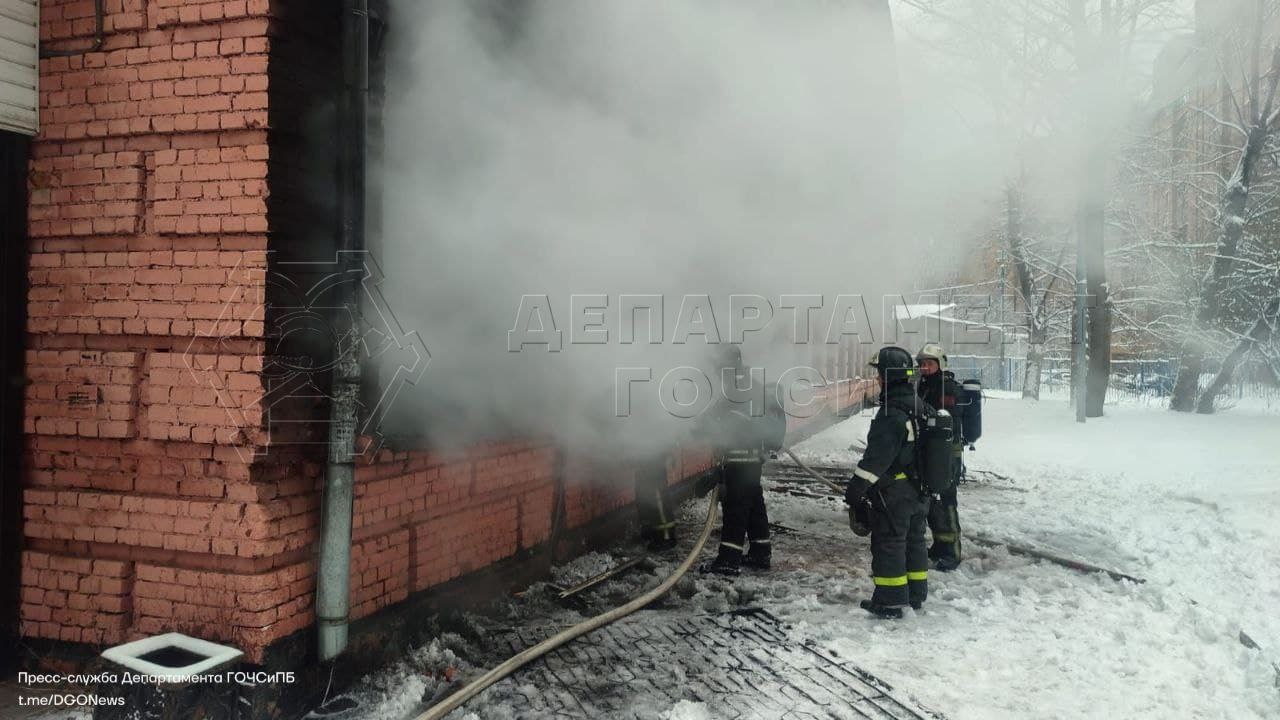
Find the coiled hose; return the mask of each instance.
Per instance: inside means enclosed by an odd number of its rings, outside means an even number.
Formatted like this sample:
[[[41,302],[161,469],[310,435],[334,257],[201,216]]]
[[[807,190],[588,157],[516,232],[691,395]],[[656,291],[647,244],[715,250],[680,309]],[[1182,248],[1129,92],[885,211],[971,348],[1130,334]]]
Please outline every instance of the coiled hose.
[[[621,606],[573,626],[510,658],[417,716],[414,720],[439,720],[491,685],[499,681],[530,662],[576,638],[609,624],[646,606],[669,591],[679,579],[685,575],[700,555],[714,527],[718,497],[718,487],[709,494],[709,508],[703,530],[687,557],[665,581],[646,593]]]

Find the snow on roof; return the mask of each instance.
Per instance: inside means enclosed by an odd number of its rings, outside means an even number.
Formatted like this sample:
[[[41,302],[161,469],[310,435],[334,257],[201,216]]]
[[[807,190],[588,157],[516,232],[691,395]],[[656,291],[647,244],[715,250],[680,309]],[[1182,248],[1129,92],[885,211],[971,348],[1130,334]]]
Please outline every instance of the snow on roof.
[[[909,319],[927,316],[937,316],[944,312],[956,307],[956,303],[944,304],[946,305],[934,304],[914,304],[896,305],[894,308],[894,315],[895,319]]]

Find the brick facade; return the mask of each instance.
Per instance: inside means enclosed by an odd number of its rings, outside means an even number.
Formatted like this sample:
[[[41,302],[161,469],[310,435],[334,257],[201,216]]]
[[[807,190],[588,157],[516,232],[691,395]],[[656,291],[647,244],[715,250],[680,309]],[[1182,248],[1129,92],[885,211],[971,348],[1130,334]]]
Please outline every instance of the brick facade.
[[[260,441],[264,322],[261,300],[267,253],[267,105],[270,11],[267,1],[190,3],[155,0],[107,0],[102,51],[41,60],[41,133],[33,144],[29,170],[26,436],[21,620],[23,636],[93,644],[115,643],[166,628],[190,629],[208,637],[260,644],[302,627],[306,592],[296,585],[309,574],[307,532],[277,533],[278,526],[315,510],[313,477],[278,482],[266,493],[246,448]],[[83,47],[94,28],[92,0],[41,3],[41,37],[46,47]],[[290,598],[258,597],[282,588],[297,591]]]
[[[264,409],[272,354],[265,307],[274,254],[296,254],[316,227],[331,227],[331,212],[306,205],[313,182],[333,179],[304,128],[306,102],[323,106],[336,90],[335,22],[305,3],[248,1],[108,0],[102,51],[41,61],[41,133],[34,143],[30,171],[24,538],[21,578],[21,634],[26,637],[102,646],[172,629],[237,645],[261,663],[269,646],[312,625],[323,449],[314,446],[266,451],[274,431]],[[351,578],[353,618],[365,617],[430,588],[545,543],[551,532],[557,472],[565,473],[565,525],[578,527],[632,501],[625,468],[591,466],[542,442],[510,440],[447,453],[383,451],[357,473]],[[46,46],[83,46],[94,27],[93,0],[43,0],[41,34]],[[672,483],[709,468],[709,454],[687,448],[673,464]],[[845,384],[823,399],[831,407],[859,402],[864,385]],[[302,416],[323,417],[324,407],[302,407]]]

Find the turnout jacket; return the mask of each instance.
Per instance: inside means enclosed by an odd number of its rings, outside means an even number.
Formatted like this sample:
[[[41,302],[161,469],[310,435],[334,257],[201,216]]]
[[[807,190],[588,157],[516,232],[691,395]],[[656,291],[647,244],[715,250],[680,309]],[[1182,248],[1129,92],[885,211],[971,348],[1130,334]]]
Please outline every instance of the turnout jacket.
[[[881,405],[869,428],[865,452],[854,471],[855,476],[874,483],[882,479],[903,479],[915,477],[915,431],[910,416],[899,406],[918,407],[924,405],[917,397],[909,383],[894,383],[885,389]]]
[[[940,371],[930,375],[921,374],[918,386],[918,395],[935,408],[947,410],[952,416],[956,415],[955,407],[963,389],[950,371]]]
[[[727,461],[759,461],[763,453],[780,450],[785,440],[787,419],[784,408],[778,403],[777,385],[772,383],[765,386],[763,407],[749,402],[735,403],[726,398],[708,410],[704,418],[700,418],[697,433],[709,441],[717,454]]]

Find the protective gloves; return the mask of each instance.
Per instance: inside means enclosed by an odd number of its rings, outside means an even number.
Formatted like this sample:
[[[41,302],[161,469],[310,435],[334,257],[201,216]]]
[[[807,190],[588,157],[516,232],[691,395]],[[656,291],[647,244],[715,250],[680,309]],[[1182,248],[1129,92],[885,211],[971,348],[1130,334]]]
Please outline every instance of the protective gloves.
[[[870,534],[869,513],[870,507],[869,494],[874,488],[874,484],[864,478],[853,476],[848,483],[845,495],[850,528],[858,537],[864,537]]]
[[[850,478],[846,487],[845,498],[846,503],[853,507],[865,498],[870,490],[874,487],[875,484],[859,476],[854,476]]]
[[[869,504],[867,500],[863,499],[856,503],[847,507],[850,528],[856,536],[863,537],[870,535],[871,529],[869,522]]]

